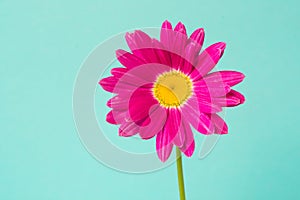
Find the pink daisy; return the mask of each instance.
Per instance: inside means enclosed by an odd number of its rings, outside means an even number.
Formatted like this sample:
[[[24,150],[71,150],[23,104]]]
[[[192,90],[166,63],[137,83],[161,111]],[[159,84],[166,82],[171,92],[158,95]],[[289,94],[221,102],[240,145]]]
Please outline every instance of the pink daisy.
[[[160,41],[139,30],[132,33],[127,33],[125,37],[131,52],[120,50],[116,51],[117,58],[124,67],[111,69],[112,76],[102,79],[99,83],[106,91],[116,94],[106,104],[112,109],[107,115],[106,120],[112,124],[119,124],[119,135],[127,137],[139,134],[142,139],[149,139],[156,136],[156,149],[159,159],[165,162],[169,157],[174,145],[178,147],[188,158],[193,154],[195,147],[194,137],[191,127],[203,134],[228,134],[228,128],[225,122],[218,114],[225,107],[232,107],[243,103],[245,99],[243,95],[230,88],[242,81],[245,77],[242,73],[234,71],[224,71],[210,72],[222,57],[226,44],[222,42],[213,44],[201,52],[205,31],[201,28],[197,29],[188,37],[185,27],[180,21],[173,30],[171,22],[165,21],[162,25],[160,36]]]

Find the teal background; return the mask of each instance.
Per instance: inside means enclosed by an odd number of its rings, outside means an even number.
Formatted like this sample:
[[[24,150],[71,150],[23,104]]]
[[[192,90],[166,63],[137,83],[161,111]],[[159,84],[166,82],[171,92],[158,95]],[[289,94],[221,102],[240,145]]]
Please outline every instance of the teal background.
[[[91,0],[87,1],[31,0],[26,1],[0,0],[0,150],[0,199],[7,200],[27,199],[72,200],[94,200],[141,199],[145,200],[162,199],[178,199],[176,172],[176,165],[154,173],[138,175],[117,172],[100,164],[84,148],[77,135],[72,114],[72,94],[74,81],[81,64],[92,49],[100,43],[113,35],[130,29],[144,27],[157,27],[167,18],[173,23],[181,21],[185,24],[189,32],[198,27],[204,27],[206,31],[205,46],[218,41],[225,41],[228,45],[224,56],[217,69],[235,69],[246,74],[246,80],[237,88],[245,94],[247,102],[240,107],[227,110],[226,119],[230,129],[230,134],[221,138],[213,152],[205,160],[199,160],[195,154],[191,159],[184,158],[184,164],[187,199],[233,200],[272,199],[300,199],[299,189],[300,167],[299,128],[299,79],[300,67],[298,62],[300,40],[299,36],[300,24],[299,2],[295,0],[279,1],[244,1],[240,0],[216,1],[157,1],[101,1]]]

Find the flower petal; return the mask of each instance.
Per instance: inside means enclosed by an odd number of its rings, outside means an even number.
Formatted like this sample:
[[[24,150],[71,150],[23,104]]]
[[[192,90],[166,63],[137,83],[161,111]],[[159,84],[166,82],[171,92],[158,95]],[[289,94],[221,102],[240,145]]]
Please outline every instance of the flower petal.
[[[205,82],[214,83],[218,84],[223,85],[233,86],[241,82],[242,82],[245,77],[243,73],[235,71],[219,71],[208,74],[204,78]]]
[[[215,113],[220,112],[222,111],[222,107],[218,104],[215,102],[214,101],[215,99],[208,96],[205,96],[196,94],[197,99],[199,106],[199,108],[200,112],[209,113]]]
[[[116,77],[110,76],[111,77],[107,77],[100,80],[99,83],[103,89],[109,92],[113,92],[116,84],[117,84],[118,80]]]
[[[129,70],[125,68],[113,68],[112,70],[111,68],[111,73],[114,77],[119,78],[120,78]]]
[[[204,38],[204,30],[202,29],[197,29],[197,30],[193,32],[188,41],[186,47],[185,45],[185,50],[183,53],[183,58],[181,61],[180,66],[180,70],[187,74],[190,74],[194,69],[196,65],[198,60],[197,59],[199,53],[202,47]]]
[[[193,139],[188,147],[188,145],[184,146],[184,148],[181,148],[181,150],[187,157],[191,157],[193,155],[195,148],[195,142]]]
[[[229,97],[233,96],[239,99],[240,100],[240,104],[243,104],[245,102],[245,98],[244,95],[243,95],[240,93],[234,90],[231,90],[229,94],[228,93],[227,98],[231,98]]]
[[[215,129],[215,133],[218,134],[227,134],[228,132],[228,127],[226,123],[220,116],[216,114],[212,114],[211,117],[212,122],[214,125]]]
[[[202,79],[198,81],[194,81],[194,88],[193,88],[195,92],[196,93],[200,95],[205,96],[209,98],[214,97],[218,97],[226,95],[231,89],[229,85],[222,81],[221,75],[217,80],[208,76],[207,76]]]
[[[198,48],[195,45],[195,43],[189,43],[185,48],[182,58],[180,58],[180,63],[178,69],[184,73],[186,74],[190,74],[194,68],[195,63],[195,59],[196,53],[195,48]]]
[[[180,149],[187,157],[191,157],[194,151],[195,147],[194,136],[190,126],[188,122],[187,121],[183,121],[182,129],[180,131],[184,132],[185,136],[185,140],[183,145]]]
[[[163,44],[166,49],[170,49],[172,44],[173,44],[173,37],[172,30],[172,26],[170,22],[166,20],[166,21],[163,22],[160,33],[160,40],[162,44]]]
[[[129,137],[134,135],[138,133],[139,129],[139,128],[134,122],[130,121],[128,122],[122,123],[120,127],[119,128],[119,136],[125,137]]]
[[[142,59],[148,63],[158,63],[159,60],[156,55],[153,47],[154,46],[152,38],[141,30],[137,30],[133,33],[127,33],[125,37],[128,45],[131,50],[133,53],[133,54]]]
[[[112,124],[120,124],[127,120],[126,115],[127,113],[123,111],[119,111],[111,110],[106,116],[106,121]]]
[[[174,31],[171,31],[170,35],[171,34],[173,39],[171,49],[170,47],[169,51],[172,52],[172,68],[176,69],[180,69],[181,67],[180,65],[182,61],[183,58],[184,60],[185,48],[188,40],[185,27],[181,22],[179,22],[174,29]]]
[[[132,33],[126,33],[125,38],[129,48],[131,49],[131,51],[137,50],[145,48],[151,48],[152,46],[151,37],[142,31],[140,30],[136,30]]]
[[[202,28],[198,28],[200,29],[196,29],[191,35],[190,38],[190,42],[192,43],[196,43],[195,53],[198,54],[200,51],[203,45],[205,34],[204,29]]]
[[[120,97],[128,99],[135,90],[140,87],[151,88],[153,87],[153,84],[157,78],[157,76],[167,71],[170,71],[171,68],[169,66],[153,63],[149,64],[145,64],[139,67],[136,67],[129,70],[125,73],[118,79],[117,80],[114,76],[113,79],[116,79],[117,83],[114,83],[114,85],[109,84],[110,82],[106,85],[110,91],[116,94],[120,95]]]
[[[240,93],[234,90],[231,90],[226,96],[215,98],[213,98],[213,102],[223,107],[232,107],[237,106],[244,103],[245,99],[245,97]]]
[[[121,111],[123,110],[127,110],[128,108],[128,104],[129,102],[127,98],[123,98],[118,95],[115,96],[108,100],[107,105],[109,107],[115,110]]]
[[[134,91],[130,97],[129,102],[129,108],[128,106],[130,116],[133,121],[140,125],[141,120],[142,120],[149,116],[149,112],[150,108],[156,104],[158,104],[158,102],[157,100],[153,98],[153,95],[151,89],[147,88],[140,87]],[[146,125],[148,124],[143,124]]]
[[[127,68],[130,69],[134,68],[141,65],[145,64],[145,61],[130,53],[126,51],[120,49],[116,51],[116,56],[120,63]]]
[[[173,47],[172,51],[173,53],[177,53],[179,55],[183,55],[180,53],[184,51],[184,48],[187,43],[187,35],[185,25],[180,22],[179,22],[174,29],[174,36]]]
[[[212,134],[214,131],[214,127],[212,123],[211,122],[209,115],[205,114],[207,113],[200,112],[199,107],[199,105],[197,105],[196,101],[191,101],[187,100],[189,101],[181,108],[183,117],[199,132],[206,135],[208,134]]]
[[[212,124],[211,119],[209,116],[210,115],[204,114],[206,113],[201,113],[200,115],[199,122],[198,126],[196,130],[197,130],[202,133],[206,135],[212,134],[214,132],[214,128]]]
[[[199,79],[201,78],[214,68],[215,66],[223,55],[226,44],[222,42],[220,42],[212,45],[207,48],[198,56],[197,60],[197,64],[192,74],[194,79]]]
[[[155,106],[151,107],[149,113],[150,123],[145,126],[141,126],[140,129],[139,133],[142,139],[149,139],[153,137],[159,132],[161,131],[165,124],[167,117],[167,113],[165,109],[160,106],[154,107]]]
[[[110,111],[106,116],[106,121],[112,124],[118,124],[114,118],[113,115],[112,111]]]
[[[172,143],[178,147],[183,147],[183,146],[185,142],[185,136],[186,138],[184,123],[183,125],[183,120],[182,118],[181,124],[179,126],[179,130],[175,137],[173,141],[174,142]]]
[[[159,158],[162,162],[165,162],[169,157],[172,151],[173,145],[173,143],[172,142],[168,142],[170,141],[170,135],[163,131],[161,131],[157,134],[156,139],[156,148],[157,154]]]
[[[155,39],[152,40],[154,48],[154,52],[156,53],[156,57],[158,58],[158,63],[160,63],[167,66],[171,66],[171,57],[169,51],[166,50],[163,46],[161,42]]]
[[[168,114],[165,126],[164,125],[164,130],[170,135],[170,139],[173,140],[177,134],[179,130],[181,123],[181,112],[177,109],[170,108],[169,110],[168,108]]]
[[[179,110],[171,108],[167,110],[168,114],[167,117],[166,122],[162,130],[157,134],[156,141],[156,147],[157,153],[159,157],[163,162],[167,160],[171,152],[173,145],[173,141],[179,130],[181,122],[181,114]]]
[[[123,88],[124,83],[130,84],[133,88],[134,90],[140,87],[144,87],[149,86],[147,87],[152,87],[157,78],[157,76],[165,72],[170,71],[170,67],[165,65],[153,63],[149,64],[144,64],[143,66],[134,68],[130,70],[121,77],[116,85],[114,90],[118,90],[119,94],[120,93],[125,93],[122,95],[126,96],[130,96],[126,89],[125,91]],[[117,89],[119,89],[119,82],[120,84],[120,90]]]
[[[125,74],[120,78],[118,79],[114,77],[109,77],[101,80],[99,83],[105,90],[118,95],[123,98],[128,98],[128,95],[134,91],[134,90],[140,86],[136,85],[133,85],[133,83],[138,83],[138,81],[126,81],[125,77],[124,79]],[[137,78],[136,79],[132,78],[132,80],[136,80]],[[141,85],[140,87],[142,87]]]

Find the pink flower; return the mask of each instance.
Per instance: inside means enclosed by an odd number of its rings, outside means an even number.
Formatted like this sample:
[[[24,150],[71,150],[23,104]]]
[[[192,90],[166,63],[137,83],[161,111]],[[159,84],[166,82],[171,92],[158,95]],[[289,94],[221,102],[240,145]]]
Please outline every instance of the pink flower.
[[[218,114],[225,107],[232,107],[243,103],[245,99],[243,95],[230,88],[242,81],[245,77],[242,73],[234,71],[224,71],[210,72],[215,66],[223,55],[226,44],[222,42],[213,44],[200,53],[204,38],[204,32],[202,28],[197,29],[188,37],[184,26],[180,21],[173,30],[170,22],[166,21],[162,24],[160,35],[160,41],[139,30],[132,33],[127,33],[125,37],[131,52],[120,50],[116,51],[117,58],[124,67],[111,69],[112,76],[103,79],[98,83],[107,91],[116,95],[106,103],[112,109],[107,115],[106,120],[110,123],[119,125],[119,135],[126,137],[138,134],[144,139],[149,139],[156,136],[156,150],[159,158],[164,162],[168,159],[174,145],[178,147],[188,158],[193,154],[195,146],[194,138],[191,126],[199,132],[206,135],[211,134],[228,134],[228,128],[225,122]]]

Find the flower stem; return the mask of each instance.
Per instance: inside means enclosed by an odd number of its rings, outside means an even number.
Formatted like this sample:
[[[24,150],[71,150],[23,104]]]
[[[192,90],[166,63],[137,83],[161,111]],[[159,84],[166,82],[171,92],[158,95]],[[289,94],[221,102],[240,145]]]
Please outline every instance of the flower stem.
[[[177,146],[176,148],[177,165],[177,168],[178,184],[179,190],[180,200],[185,200],[185,196],[184,181],[183,175],[182,162],[181,152]]]

